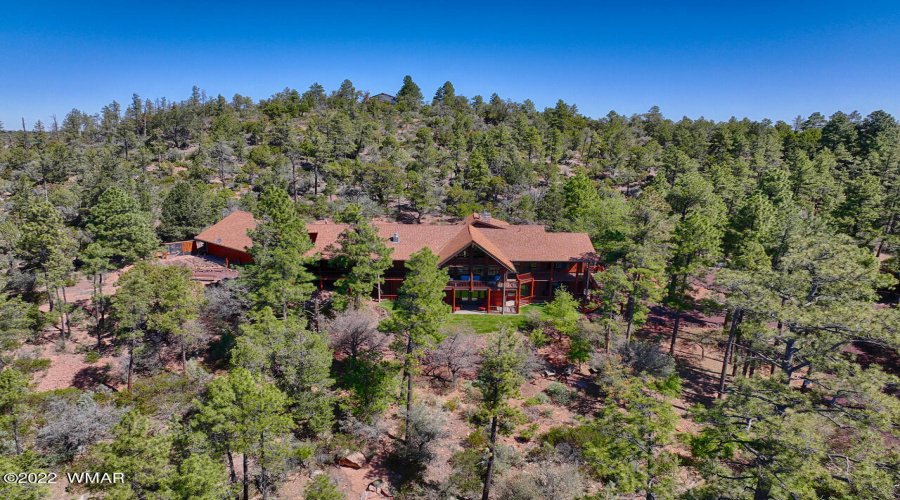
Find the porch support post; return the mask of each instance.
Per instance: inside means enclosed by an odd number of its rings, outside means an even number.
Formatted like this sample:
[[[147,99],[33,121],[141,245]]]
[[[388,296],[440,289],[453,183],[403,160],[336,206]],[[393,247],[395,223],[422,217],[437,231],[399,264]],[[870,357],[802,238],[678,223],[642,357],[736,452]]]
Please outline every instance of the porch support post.
[[[491,300],[491,289],[487,287],[486,300],[485,314],[490,314]]]
[[[502,289],[501,314],[505,314],[505,304],[507,300],[507,280],[508,272],[504,267],[502,278],[503,282]]]
[[[451,290],[452,296],[452,312],[454,313],[456,312],[455,299],[455,288]]]
[[[515,297],[515,302],[516,314],[520,314],[520,285],[516,288]]]
[[[554,297],[554,286],[553,288],[554,280],[555,262],[551,262],[550,265],[549,290],[549,295],[551,299],[551,301]]]

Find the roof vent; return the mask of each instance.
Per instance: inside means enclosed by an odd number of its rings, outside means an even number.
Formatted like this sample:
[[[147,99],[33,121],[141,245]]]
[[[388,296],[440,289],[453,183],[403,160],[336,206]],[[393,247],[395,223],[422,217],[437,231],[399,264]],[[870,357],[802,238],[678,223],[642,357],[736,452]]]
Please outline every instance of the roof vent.
[[[399,233],[393,233],[393,237],[392,235],[391,240],[393,243],[398,243],[399,241]]]
[[[491,214],[485,210],[479,214],[479,219],[484,222],[490,222],[492,218]]]

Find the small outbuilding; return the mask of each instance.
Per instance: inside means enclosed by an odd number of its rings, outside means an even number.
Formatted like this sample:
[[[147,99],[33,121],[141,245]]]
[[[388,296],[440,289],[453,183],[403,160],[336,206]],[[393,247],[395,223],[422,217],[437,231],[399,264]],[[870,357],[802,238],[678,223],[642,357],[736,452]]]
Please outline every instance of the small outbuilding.
[[[203,243],[207,254],[219,257],[224,259],[228,259],[229,263],[241,264],[253,262],[248,250],[252,246],[252,242],[246,231],[256,228],[256,222],[251,213],[243,211],[235,211],[217,223],[196,236],[195,241]]]

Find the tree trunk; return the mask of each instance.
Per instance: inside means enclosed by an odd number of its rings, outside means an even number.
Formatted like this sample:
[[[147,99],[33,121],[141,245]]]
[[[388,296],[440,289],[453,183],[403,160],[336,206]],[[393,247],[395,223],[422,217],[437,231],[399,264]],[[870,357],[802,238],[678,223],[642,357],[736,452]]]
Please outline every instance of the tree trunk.
[[[21,441],[19,432],[18,419],[14,414],[12,421],[12,424],[14,436],[16,455],[21,455],[22,451]]]
[[[127,380],[127,389],[130,393],[132,389],[133,374],[134,370],[134,355],[135,343],[132,339],[129,349],[129,360]]]
[[[672,335],[670,349],[670,355],[674,356],[675,350],[676,341],[680,323],[681,316],[680,311],[676,310],[676,315]]]
[[[632,330],[634,314],[635,306],[635,298],[629,294],[626,310],[627,321],[626,334],[626,344],[630,343],[631,334]]]
[[[408,333],[408,339],[406,351],[406,358],[404,362],[404,375],[406,378],[406,396],[405,400],[406,416],[405,415],[406,424],[405,439],[408,439],[409,435],[408,425],[409,423],[409,415],[412,399],[413,382],[412,379],[412,360],[413,344],[412,335]]]
[[[61,287],[62,303],[62,308],[66,331],[66,339],[71,338],[71,326],[69,318],[68,306],[67,298],[65,290],[65,286]]]
[[[262,500],[268,500],[268,480],[267,471],[265,465],[265,455],[263,450],[265,450],[265,444],[264,433],[260,432],[260,443],[259,443],[261,454],[259,461],[260,465],[259,487],[262,496]]]
[[[232,484],[236,483],[236,471],[234,461],[233,453],[229,443],[226,447],[226,454],[228,462],[229,468],[229,475],[230,483]]]
[[[247,454],[243,452],[243,496],[244,500],[249,500],[249,482],[248,459]]]
[[[753,500],[768,500],[770,496],[769,494],[771,490],[771,483],[767,480],[761,475],[757,478],[757,483],[754,491],[754,495]]]
[[[742,319],[743,311],[741,310],[737,310],[732,317],[731,326],[729,331],[729,335],[722,363],[722,367],[720,375],[719,385],[718,398],[722,398],[724,394],[727,370],[730,358],[732,354],[737,329]]]
[[[181,343],[181,360],[183,375],[187,377],[186,368],[186,349],[185,342],[184,338],[182,338]]]
[[[791,368],[795,352],[794,347],[795,342],[793,339],[786,341],[783,364],[782,370],[786,373],[785,384],[789,386],[791,381],[791,376],[793,371]]]
[[[495,460],[496,440],[496,435],[498,424],[498,419],[496,415],[492,416],[490,442],[490,450],[488,460],[482,497],[482,500],[488,500],[489,498],[494,464]]]

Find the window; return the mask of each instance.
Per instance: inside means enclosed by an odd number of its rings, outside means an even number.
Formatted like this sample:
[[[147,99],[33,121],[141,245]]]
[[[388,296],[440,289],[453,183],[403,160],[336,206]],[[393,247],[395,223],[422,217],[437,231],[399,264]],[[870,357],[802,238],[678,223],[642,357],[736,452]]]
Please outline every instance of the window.
[[[565,262],[558,262],[554,263],[554,268],[557,270],[564,270],[569,268],[569,263]]]

